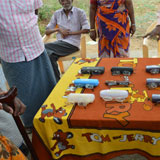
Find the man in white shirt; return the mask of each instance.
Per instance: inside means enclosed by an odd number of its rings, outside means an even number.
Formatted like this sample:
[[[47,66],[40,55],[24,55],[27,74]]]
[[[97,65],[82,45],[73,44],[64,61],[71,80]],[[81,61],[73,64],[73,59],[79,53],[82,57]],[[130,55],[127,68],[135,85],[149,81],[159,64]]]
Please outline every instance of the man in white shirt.
[[[51,61],[52,65],[56,78],[57,82],[60,78],[60,74],[58,68],[57,61],[59,57],[68,55],[73,53],[79,50],[81,34],[90,32],[89,31],[89,24],[86,15],[84,11],[78,8],[72,6],[73,0],[59,0],[59,2],[62,6],[62,8],[56,11],[55,12],[46,28],[46,35],[49,35],[55,32],[57,32],[57,42],[47,43],[45,46],[46,49]]]

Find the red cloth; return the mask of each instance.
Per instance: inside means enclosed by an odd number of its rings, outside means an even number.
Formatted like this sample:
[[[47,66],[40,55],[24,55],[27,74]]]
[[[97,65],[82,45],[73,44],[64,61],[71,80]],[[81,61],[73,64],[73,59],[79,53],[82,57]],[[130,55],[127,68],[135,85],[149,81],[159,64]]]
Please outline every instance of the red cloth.
[[[102,58],[99,62],[97,66],[100,67],[105,66],[105,72],[102,76],[100,75],[93,75],[89,78],[98,79],[101,84],[94,88],[94,94],[96,98],[93,103],[87,105],[87,109],[82,109],[78,106],[75,106],[70,114],[68,121],[71,128],[97,128],[99,129],[104,128],[108,129],[139,130],[146,130],[151,132],[154,131],[160,132],[159,122],[160,109],[153,104],[152,101],[148,100],[149,96],[151,98],[153,93],[155,94],[159,94],[160,88],[152,90],[147,89],[146,84],[146,79],[152,76],[144,70],[146,65],[150,65],[159,64],[160,58],[153,59],[155,58],[139,58],[137,65],[133,63],[124,63],[119,61],[122,59],[116,58]],[[123,79],[119,76],[112,76],[111,69],[114,66],[119,66],[134,67],[134,73],[129,78],[131,85],[131,91],[129,94],[129,99],[135,99],[132,101],[128,100],[128,102],[123,104],[125,109],[129,108],[131,109],[124,111],[126,112],[116,110],[116,108],[120,108],[120,103],[105,103],[100,97],[100,91],[106,89],[115,88],[119,88],[118,86],[114,86],[110,87],[105,85],[105,80],[119,80]],[[126,113],[129,114],[124,116],[123,120],[118,120],[118,119],[114,117],[115,111],[119,115]],[[83,93],[93,93],[93,91],[89,89],[85,89]],[[159,78],[159,74],[155,75],[154,74],[154,78]],[[114,108],[115,110],[111,112],[110,108]],[[146,92],[147,97],[146,98],[144,92]],[[139,98],[142,101],[138,101]],[[145,109],[149,107],[149,110]],[[76,120],[78,116],[78,121]],[[140,77],[140,80],[137,78]]]
[[[90,0],[90,4],[97,4],[97,0]]]

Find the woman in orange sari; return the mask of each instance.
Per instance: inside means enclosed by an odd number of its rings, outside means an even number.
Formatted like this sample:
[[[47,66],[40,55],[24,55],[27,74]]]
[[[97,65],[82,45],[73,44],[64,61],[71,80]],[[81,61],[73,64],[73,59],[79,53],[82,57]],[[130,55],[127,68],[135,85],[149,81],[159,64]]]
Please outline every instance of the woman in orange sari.
[[[95,41],[96,41],[97,35],[98,33],[99,40],[98,44],[99,52],[99,57],[129,57],[130,36],[131,33],[131,36],[135,33],[136,29],[135,22],[133,5],[132,0],[90,0],[90,27],[91,25],[90,34],[90,38]],[[97,31],[96,33],[95,21],[96,19]],[[131,22],[131,26],[129,23],[129,18]]]

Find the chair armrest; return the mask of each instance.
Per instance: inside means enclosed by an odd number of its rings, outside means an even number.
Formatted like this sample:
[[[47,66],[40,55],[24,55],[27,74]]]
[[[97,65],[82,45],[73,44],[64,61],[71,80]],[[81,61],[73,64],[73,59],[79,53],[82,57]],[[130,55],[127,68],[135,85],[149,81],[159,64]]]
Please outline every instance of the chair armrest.
[[[81,37],[80,48],[81,52],[81,56],[82,58],[86,58],[86,35],[82,35]]]
[[[143,49],[143,58],[148,58],[149,57],[148,52],[148,38],[144,38],[143,41],[143,47],[142,45]]]
[[[157,21],[153,22],[148,28],[147,27],[146,34],[150,32],[156,27],[157,23]]]
[[[47,35],[45,34],[42,38],[43,42],[46,43],[47,43],[51,36],[52,35]]]
[[[53,38],[54,33],[53,33],[49,35],[47,35],[45,34],[42,38],[42,39],[44,43],[48,43],[54,41]]]
[[[160,57],[160,40],[158,40],[158,57]]]

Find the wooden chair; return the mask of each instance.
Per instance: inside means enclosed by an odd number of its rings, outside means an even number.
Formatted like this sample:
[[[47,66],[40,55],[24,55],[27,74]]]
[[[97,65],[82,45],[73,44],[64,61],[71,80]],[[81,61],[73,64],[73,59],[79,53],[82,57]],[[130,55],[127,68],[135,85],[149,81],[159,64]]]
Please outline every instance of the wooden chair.
[[[72,60],[76,58],[86,58],[86,37],[87,36],[83,35],[81,36],[80,49],[80,50],[71,54],[67,56],[60,57],[58,60],[58,62],[60,69],[61,73],[64,73],[63,61],[68,61]],[[52,42],[56,40],[54,39],[53,38],[54,33],[50,35],[44,35],[43,38],[43,42],[46,43]]]
[[[147,37],[148,38],[144,38],[143,41],[143,56],[144,58],[148,58],[149,56],[149,46],[148,48],[149,44],[149,38]],[[157,23],[158,22],[153,22],[147,29],[147,30],[145,34],[149,33],[150,32],[156,27]],[[158,53],[157,57],[160,57],[160,39],[158,42]]]

